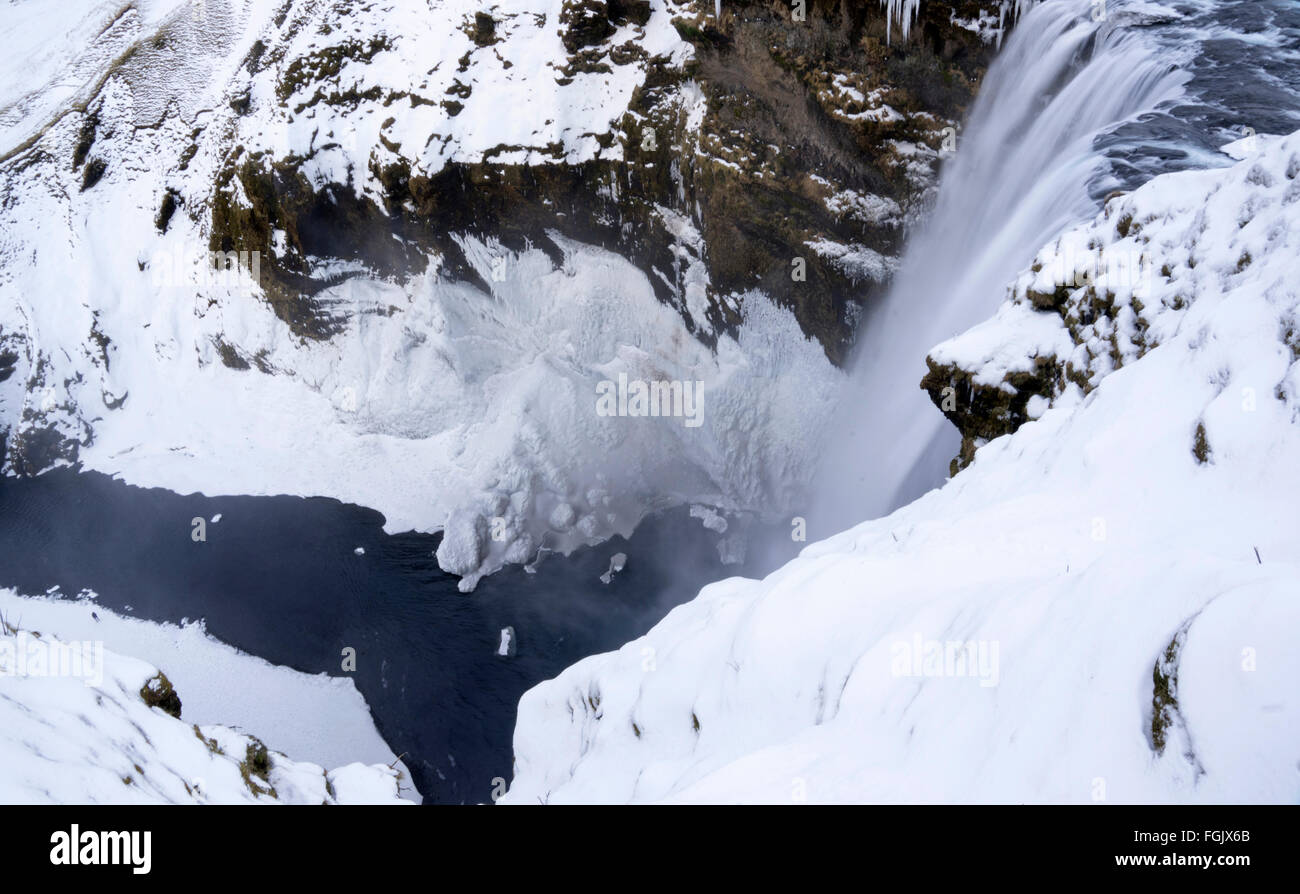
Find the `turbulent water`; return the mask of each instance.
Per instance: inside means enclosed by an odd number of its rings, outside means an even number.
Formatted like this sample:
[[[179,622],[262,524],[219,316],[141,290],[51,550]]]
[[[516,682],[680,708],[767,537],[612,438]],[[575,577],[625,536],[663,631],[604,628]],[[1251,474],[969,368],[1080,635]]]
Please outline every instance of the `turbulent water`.
[[[864,316],[852,379],[830,438],[815,495],[817,530],[824,534],[888,512],[942,482],[959,443],[957,436],[919,388],[929,348],[993,314],[1010,280],[1064,227],[1092,216],[1110,191],[1131,189],[1161,172],[1230,163],[1218,147],[1253,134],[1288,133],[1300,126],[1300,5],[1288,0],[1107,0],[1044,0],[1024,13],[988,74],[951,164],[945,169],[931,221],[910,239],[898,274],[887,296]]]

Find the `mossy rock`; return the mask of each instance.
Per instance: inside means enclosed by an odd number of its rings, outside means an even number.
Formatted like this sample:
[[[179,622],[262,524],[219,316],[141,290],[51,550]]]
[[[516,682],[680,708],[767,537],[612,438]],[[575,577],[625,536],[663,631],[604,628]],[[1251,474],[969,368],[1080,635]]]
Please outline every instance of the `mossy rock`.
[[[161,670],[145,682],[139,693],[142,700],[151,708],[157,708],[178,719],[181,717],[182,707],[181,699],[165,674]]]
[[[255,795],[268,795],[274,798],[278,795],[270,783],[269,776],[273,763],[268,749],[259,739],[250,736],[244,758],[239,765],[241,776],[247,788]]]
[[[907,206],[917,192],[885,147],[891,139],[925,141],[934,120],[959,120],[993,49],[927,5],[909,42],[884,46],[884,12],[876,6],[810,0],[807,22],[791,28],[788,7],[755,5],[723,16],[721,25],[705,15],[673,22],[696,40],[696,57],[683,68],[666,57],[649,58],[635,40],[607,46],[617,28],[648,22],[651,5],[643,0],[566,0],[561,11],[561,36],[570,57],[562,75],[626,64],[643,66],[643,79],[623,118],[593,137],[606,155],[577,165],[563,163],[563,146],[529,147],[536,160],[526,165],[493,160],[526,147],[501,146],[476,163],[451,163],[426,177],[389,142],[371,157],[370,172],[383,191],[377,202],[358,197],[352,184],[313,187],[299,172],[307,158],[230,155],[212,202],[211,251],[261,251],[264,292],[275,313],[300,337],[329,338],[344,326],[314,295],[335,282],[313,277],[308,256],[359,261],[375,276],[399,280],[424,271],[429,257],[440,256],[442,274],[487,289],[454,238],[466,234],[497,238],[508,250],[534,246],[560,258],[549,231],[616,252],[643,270],[660,300],[684,311],[677,238],[666,230],[660,207],[691,216],[705,239],[710,283],[705,321],[683,314],[695,335],[708,346],[741,323],[736,297],[760,288],[794,313],[804,331],[819,341],[832,363],[843,364],[851,354],[855,320],[885,284],[861,281],[807,246],[814,239],[863,246],[891,257],[902,249],[901,223],[858,223],[828,209],[812,178]],[[842,120],[816,98],[833,72],[845,71],[898,80],[889,102],[931,115],[891,124]],[[291,61],[277,86],[282,101],[316,91],[308,103],[349,99],[324,95],[348,59],[368,59],[387,45],[353,40]],[[708,104],[702,127],[689,127],[678,90],[690,79],[706,93]],[[464,26],[476,44],[498,40],[500,30],[488,7],[468,17]],[[461,110],[469,85],[456,86],[442,102],[450,116]],[[790,276],[792,259],[803,258],[807,278],[798,282]],[[287,251],[273,254],[270,237],[282,230]],[[699,151],[707,135],[717,144]]]
[[[1192,451],[1197,463],[1203,465],[1209,463],[1211,458],[1212,453],[1208,439],[1207,431],[1203,422],[1198,422],[1194,434]]]
[[[1051,399],[1062,391],[1066,381],[1066,373],[1055,356],[1035,357],[1033,369],[1009,372],[995,385],[977,384],[969,371],[953,364],[939,364],[927,356],[928,371],[921,381],[921,387],[945,416],[958,430],[962,438],[961,452],[950,467],[954,475],[972,462],[978,446],[1015,431],[1029,421],[1028,402],[1035,396]]]
[[[562,43],[569,53],[575,53],[586,47],[593,46],[602,42],[614,33],[615,28],[610,19],[609,4],[603,0],[565,0],[559,16]]]

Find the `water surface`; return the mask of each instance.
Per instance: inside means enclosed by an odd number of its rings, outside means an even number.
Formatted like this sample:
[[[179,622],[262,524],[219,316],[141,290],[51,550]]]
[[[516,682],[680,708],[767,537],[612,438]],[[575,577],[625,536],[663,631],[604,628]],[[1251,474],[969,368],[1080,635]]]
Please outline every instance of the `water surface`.
[[[564,558],[550,557],[532,575],[515,566],[485,578],[471,595],[458,592],[456,578],[439,570],[434,555],[439,535],[384,533],[379,512],[325,498],[178,495],[167,490],[135,488],[104,475],[60,469],[32,479],[0,478],[0,585],[37,595],[56,585],[65,593],[94,590],[101,605],[126,615],[173,623],[202,619],[213,637],[276,664],[311,673],[340,674],[344,647],[357,649],[355,680],[389,746],[403,758],[426,802],[487,802],[496,777],[511,779],[514,711],[521,693],[587,655],[613,649],[644,633],[673,606],[692,597],[708,582],[741,573],[753,575],[766,568],[721,565],[715,535],[681,509],[645,520],[629,541],[619,538]],[[508,625],[517,632],[517,654],[509,659],[496,656],[501,630]],[[628,555],[627,567],[606,585],[599,580],[618,551]],[[219,523],[207,523],[205,543],[192,540],[192,519],[219,516]]]

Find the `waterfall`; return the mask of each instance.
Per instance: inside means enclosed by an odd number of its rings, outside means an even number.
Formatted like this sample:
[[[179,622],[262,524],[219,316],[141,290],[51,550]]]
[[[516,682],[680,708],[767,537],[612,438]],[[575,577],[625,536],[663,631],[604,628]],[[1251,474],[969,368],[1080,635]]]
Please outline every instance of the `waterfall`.
[[[1092,0],[1044,0],[1026,11],[988,73],[952,161],[945,167],[931,220],[909,238],[898,274],[885,296],[864,314],[849,387],[824,451],[811,514],[822,534],[884,514],[943,481],[949,459],[957,453],[959,438],[919,388],[929,348],[990,316],[1005,296],[1006,286],[1040,248],[1068,225],[1096,213],[1089,186],[1106,165],[1096,138],[1120,124],[1181,95],[1188,76],[1138,28],[1127,27],[1114,12],[1124,0],[1111,0],[1112,13],[1096,21]],[[915,3],[883,0],[900,13],[914,10]]]

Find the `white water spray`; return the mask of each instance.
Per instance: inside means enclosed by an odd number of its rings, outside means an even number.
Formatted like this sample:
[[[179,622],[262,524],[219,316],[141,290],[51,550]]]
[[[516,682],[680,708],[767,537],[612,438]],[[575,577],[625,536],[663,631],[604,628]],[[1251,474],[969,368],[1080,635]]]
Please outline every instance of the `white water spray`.
[[[1005,295],[1007,284],[1061,229],[1096,212],[1087,186],[1105,162],[1094,146],[1094,137],[1179,95],[1187,77],[1136,30],[1117,23],[1115,13],[1096,21],[1091,0],[1045,0],[1026,12],[987,75],[955,158],[943,174],[937,203],[929,223],[909,241],[899,272],[887,295],[864,316],[852,381],[832,431],[814,494],[813,519],[823,534],[884,514],[941,482],[959,443],[956,433],[919,388],[929,348],[990,316]]]

